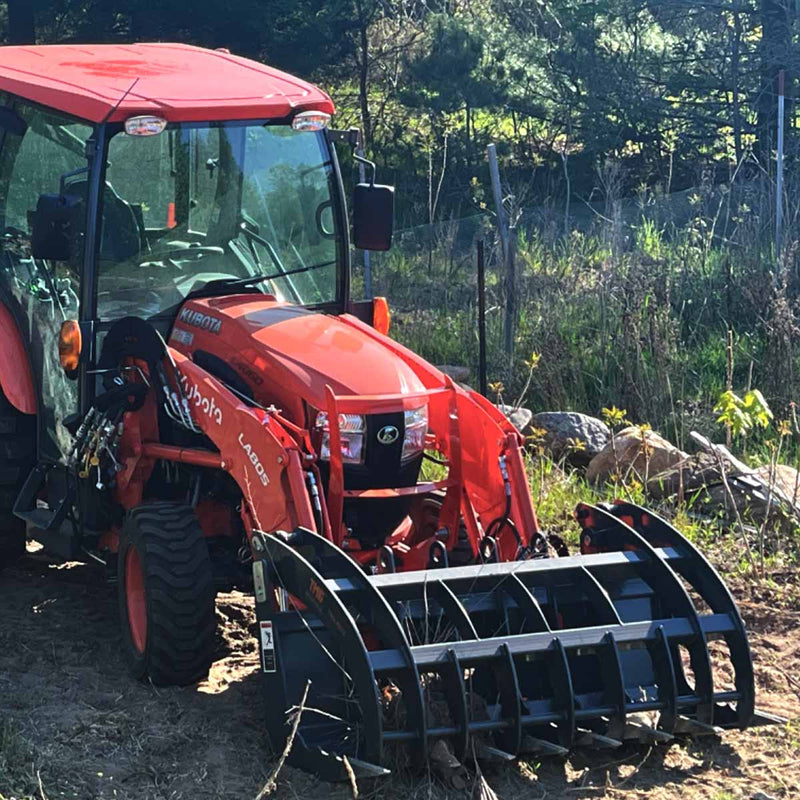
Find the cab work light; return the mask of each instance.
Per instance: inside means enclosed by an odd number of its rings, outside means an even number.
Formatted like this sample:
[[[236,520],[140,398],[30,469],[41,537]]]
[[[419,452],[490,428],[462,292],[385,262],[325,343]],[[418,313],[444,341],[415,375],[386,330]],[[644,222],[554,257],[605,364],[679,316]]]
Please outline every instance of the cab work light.
[[[126,134],[133,136],[150,136],[157,135],[163,132],[166,127],[167,123],[165,119],[149,115],[147,116],[139,116],[128,118],[124,124]]]
[[[330,122],[331,116],[325,112],[312,110],[299,113],[292,119],[292,126],[295,131],[318,131],[327,128]]]

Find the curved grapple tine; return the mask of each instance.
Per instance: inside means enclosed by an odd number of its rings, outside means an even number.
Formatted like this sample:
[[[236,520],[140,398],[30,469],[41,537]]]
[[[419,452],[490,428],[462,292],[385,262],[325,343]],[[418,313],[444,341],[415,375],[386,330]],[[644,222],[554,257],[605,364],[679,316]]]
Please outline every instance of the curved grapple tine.
[[[671,526],[651,513],[627,503],[578,507],[587,555],[370,575],[327,540],[302,528],[290,534],[256,535],[254,567],[270,737],[280,751],[293,724],[285,711],[298,707],[308,680],[312,682],[290,756],[291,762],[331,779],[346,777],[345,758],[363,774],[378,775],[393,762],[388,750],[401,743],[410,748],[410,764],[422,764],[434,742],[444,740],[455,757],[514,757],[522,753],[563,754],[572,746],[614,747],[627,737],[652,742],[670,741],[672,734],[714,732],[718,727],[745,726],[753,719],[753,675],[745,629],[730,593],[704,557]],[[715,691],[707,640],[717,637],[727,640],[736,675],[734,691]],[[712,613],[699,613],[683,581],[705,600]],[[269,587],[280,590],[286,602],[276,603]],[[647,721],[642,712],[657,712],[658,723]],[[689,654],[688,668],[680,657],[681,647]]]

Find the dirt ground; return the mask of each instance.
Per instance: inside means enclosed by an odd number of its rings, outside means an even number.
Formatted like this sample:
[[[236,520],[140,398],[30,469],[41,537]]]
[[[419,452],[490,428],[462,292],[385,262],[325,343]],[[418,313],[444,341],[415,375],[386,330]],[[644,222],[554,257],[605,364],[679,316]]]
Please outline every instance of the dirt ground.
[[[76,564],[58,565],[36,553],[0,576],[0,800],[109,799],[186,800],[255,798],[275,764],[264,733],[256,646],[249,630],[253,618],[249,598],[238,593],[222,595],[218,601],[220,628],[217,657],[208,681],[194,688],[164,690],[133,681],[121,662],[114,590],[105,584],[101,567]],[[800,798],[800,581],[788,575],[777,576],[774,585],[736,590],[751,632],[759,687],[759,707],[791,718],[789,724],[652,749],[632,746],[593,754],[485,771],[485,778],[500,799],[535,800],[542,798],[631,798],[643,796],[657,800],[696,798],[711,800]],[[359,786],[360,797],[439,799],[470,796],[446,789],[424,774]],[[280,772],[274,798],[344,798],[352,796],[351,788],[322,783],[288,767]]]

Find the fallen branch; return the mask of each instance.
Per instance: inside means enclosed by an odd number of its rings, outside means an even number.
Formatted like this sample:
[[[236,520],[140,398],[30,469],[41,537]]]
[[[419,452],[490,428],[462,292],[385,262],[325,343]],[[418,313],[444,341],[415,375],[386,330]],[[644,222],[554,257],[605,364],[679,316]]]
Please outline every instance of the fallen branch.
[[[294,740],[298,730],[312,680],[308,680],[301,700],[294,713],[294,717],[290,734],[277,764],[265,784],[256,796],[255,800],[262,800],[277,788],[277,778],[292,748]]]

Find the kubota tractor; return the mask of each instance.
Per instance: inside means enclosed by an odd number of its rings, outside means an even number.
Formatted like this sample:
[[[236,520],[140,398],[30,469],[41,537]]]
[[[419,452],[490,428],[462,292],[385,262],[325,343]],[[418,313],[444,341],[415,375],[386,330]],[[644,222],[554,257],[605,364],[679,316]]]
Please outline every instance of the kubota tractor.
[[[287,712],[305,700],[290,759],[326,777],[384,774],[397,745],[418,764],[440,741],[452,760],[564,753],[575,745],[614,747],[630,737],[653,742],[769,721],[755,710],[753,669],[744,624],[725,585],[699,552],[657,514],[626,503],[577,508],[581,554],[556,556],[536,522],[517,432],[486,398],[463,388],[389,337],[385,301],[352,302],[349,288],[350,228],[334,140],[356,143],[354,135],[329,130],[332,101],[312,85],[229,53],[168,44],[8,47],[0,50],[0,211],[3,220],[0,265],[0,438],[4,460],[0,476],[0,567],[24,553],[27,536],[62,558],[101,560],[118,589],[124,651],[134,675],[160,685],[193,683],[206,676],[213,655],[216,590],[247,587],[255,594],[269,734],[279,749],[290,731]],[[376,184],[373,179],[355,187],[352,226],[356,248],[387,249],[391,238],[393,190]],[[716,684],[708,642],[722,648],[730,685]]]

